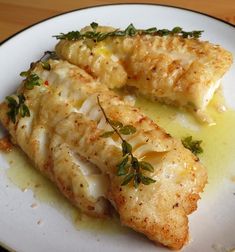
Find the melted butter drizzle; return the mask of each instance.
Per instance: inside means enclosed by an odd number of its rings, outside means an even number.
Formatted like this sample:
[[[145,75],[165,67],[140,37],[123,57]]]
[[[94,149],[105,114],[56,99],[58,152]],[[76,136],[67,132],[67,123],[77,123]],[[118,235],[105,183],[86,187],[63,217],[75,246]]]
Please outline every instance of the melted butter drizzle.
[[[149,101],[144,98],[138,98],[135,105],[140,108],[144,113],[152,119],[160,126],[173,136],[179,139],[187,136],[191,136],[197,140],[202,140],[203,153],[198,156],[208,171],[208,184],[205,189],[209,193],[213,193],[222,182],[224,178],[230,178],[235,156],[235,111],[231,109],[222,112],[224,105],[224,99],[220,92],[217,92],[211,103],[209,105],[206,113],[213,118],[215,124],[209,125],[199,122],[193,115],[186,111],[173,107],[154,102]]]
[[[113,213],[112,218],[101,219],[97,218],[93,218],[81,213],[81,211],[70,203],[59,191],[54,184],[42,175],[38,170],[33,167],[33,165],[27,157],[19,148],[13,147],[11,151],[7,153],[3,153],[3,155],[8,162],[10,167],[6,171],[6,173],[11,182],[23,191],[32,190],[36,200],[43,202],[52,206],[59,210],[64,216],[69,217],[72,221],[76,229],[81,230],[87,230],[91,231],[95,233],[101,232],[107,234],[113,234],[126,232],[129,228],[122,227],[116,213]]]
[[[136,106],[140,108],[143,112],[173,136],[179,138],[191,135],[196,139],[203,141],[202,145],[204,153],[200,155],[200,161],[204,164],[208,171],[208,178],[209,184],[206,191],[212,192],[216,189],[223,178],[229,175],[229,170],[234,161],[235,145],[235,111],[229,110],[223,113],[218,113],[217,108],[222,98],[217,94],[213,100],[209,107],[208,112],[214,119],[217,124],[210,126],[199,123],[191,114],[183,110],[161,104],[156,102],[152,102],[140,97],[136,102]],[[97,232],[102,232],[110,234],[127,232],[127,228],[121,227],[118,217],[114,214],[114,218],[106,219],[98,219],[89,217],[81,213],[81,211],[70,204],[66,198],[62,196],[55,186],[47,179],[40,174],[33,166],[24,153],[17,148],[13,148],[11,152],[2,154],[9,163],[10,168],[6,170],[8,178],[18,187],[23,191],[30,189],[32,190],[36,199],[40,201],[51,205],[55,207],[65,215],[71,218],[76,228],[86,230]]]

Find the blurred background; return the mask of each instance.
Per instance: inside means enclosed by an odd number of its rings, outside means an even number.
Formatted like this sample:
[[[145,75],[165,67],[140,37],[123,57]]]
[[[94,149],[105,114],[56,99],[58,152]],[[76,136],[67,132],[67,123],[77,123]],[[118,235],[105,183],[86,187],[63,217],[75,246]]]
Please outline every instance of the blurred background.
[[[116,0],[50,0],[41,0],[37,1],[29,0],[0,0],[0,41],[2,41],[11,35],[22,29],[39,21],[58,14],[75,9],[98,5],[117,3],[151,3],[181,7],[197,11],[208,14],[221,19],[235,25],[235,0],[165,0],[154,0],[150,1],[138,0],[128,0],[124,1]]]

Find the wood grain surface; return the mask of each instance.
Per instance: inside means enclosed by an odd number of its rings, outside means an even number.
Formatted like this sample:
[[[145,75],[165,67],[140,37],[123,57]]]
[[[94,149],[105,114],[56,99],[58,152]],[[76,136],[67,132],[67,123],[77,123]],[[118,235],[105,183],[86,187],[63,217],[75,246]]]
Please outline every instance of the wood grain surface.
[[[231,23],[231,24],[235,24],[235,0],[165,0],[160,1],[158,0],[147,1],[141,0],[128,0],[124,1],[116,0],[69,0],[38,0],[40,1],[32,0],[0,0],[0,41],[2,41],[8,37],[24,28],[37,22],[44,19],[63,12],[84,7],[98,5],[117,3],[151,3],[176,6],[185,8],[205,13],[224,20]]]

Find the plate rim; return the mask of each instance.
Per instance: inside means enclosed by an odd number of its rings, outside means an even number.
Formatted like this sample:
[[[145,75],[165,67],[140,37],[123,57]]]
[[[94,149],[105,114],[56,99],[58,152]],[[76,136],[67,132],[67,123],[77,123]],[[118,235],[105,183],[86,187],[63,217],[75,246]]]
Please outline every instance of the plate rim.
[[[218,21],[227,25],[230,27],[234,28],[234,32],[235,30],[235,24],[229,23],[229,22],[222,19],[209,14],[183,7],[165,4],[150,3],[140,2],[136,2],[126,3],[122,2],[120,3],[116,3],[100,4],[82,7],[62,12],[43,19],[25,27],[14,33],[6,38],[2,41],[0,43],[0,50],[2,45],[7,43],[8,41],[27,30],[29,30],[35,26],[44,22],[66,14],[70,14],[71,13],[88,9],[92,9],[101,7],[129,6],[133,5],[146,6],[151,6],[164,7],[173,9],[186,11],[186,12],[190,13],[195,13],[205,17],[208,17],[213,20]],[[16,252],[13,248],[8,245],[4,243],[0,240],[0,252],[2,248],[10,252]]]
[[[23,32],[39,24],[54,18],[57,17],[67,14],[82,10],[90,9],[95,8],[113,6],[120,6],[137,5],[156,6],[162,7],[166,7],[170,8],[183,10],[189,12],[195,13],[204,16],[211,18],[211,19],[219,21],[235,29],[235,24],[230,23],[222,19],[209,14],[194,10],[178,6],[171,5],[165,4],[150,3],[138,2],[133,2],[131,3],[116,3],[102,4],[87,6],[79,8],[74,9],[57,14],[41,20],[23,28],[9,36],[2,41],[0,43],[0,47],[14,37]]]

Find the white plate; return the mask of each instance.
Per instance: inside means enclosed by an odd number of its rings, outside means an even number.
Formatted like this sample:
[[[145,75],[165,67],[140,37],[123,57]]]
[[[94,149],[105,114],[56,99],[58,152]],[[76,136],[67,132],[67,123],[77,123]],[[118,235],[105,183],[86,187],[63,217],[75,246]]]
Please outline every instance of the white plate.
[[[171,28],[175,26],[180,26],[187,30],[205,30],[202,38],[220,44],[230,51],[235,55],[235,28],[225,23],[207,16],[182,9],[153,5],[146,5],[133,4],[129,5],[113,5],[83,9],[57,16],[33,26],[14,36],[1,45],[0,50],[0,85],[1,89],[0,100],[15,89],[20,80],[19,73],[28,67],[29,63],[39,58],[44,50],[52,50],[56,42],[52,35],[79,29],[93,21],[103,24],[124,28],[130,23],[134,23],[135,27],[143,28],[155,26],[162,28]],[[0,242],[15,250],[27,252],[32,251],[36,252],[47,251],[54,252],[71,251],[124,251],[159,251],[168,251],[164,248],[155,246],[140,234],[128,233],[111,235],[105,234],[94,234],[89,232],[76,230],[71,222],[55,208],[51,207],[46,204],[40,203],[40,208],[35,212],[29,206],[33,200],[32,193],[23,193],[16,187],[10,184],[4,173],[0,171]],[[235,185],[227,180],[212,200],[202,199],[199,204],[199,210],[190,216],[190,232],[192,240],[183,251],[204,251],[208,252],[215,251],[213,246],[217,246],[217,251],[224,251],[223,247],[230,248],[235,246],[235,194]],[[225,92],[226,98],[230,104],[235,107],[235,71],[234,65],[224,79]],[[46,224],[39,227],[34,223],[38,217],[46,219]],[[0,167],[4,165],[4,160],[0,158]]]

